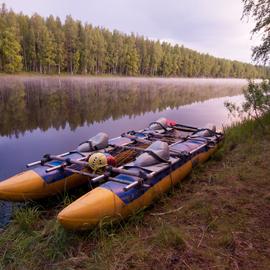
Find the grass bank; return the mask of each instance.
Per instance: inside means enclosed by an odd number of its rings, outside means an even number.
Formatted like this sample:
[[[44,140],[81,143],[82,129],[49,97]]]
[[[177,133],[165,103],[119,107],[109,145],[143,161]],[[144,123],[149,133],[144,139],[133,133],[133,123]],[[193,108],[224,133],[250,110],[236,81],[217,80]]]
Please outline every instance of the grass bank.
[[[13,222],[0,234],[0,264],[3,269],[195,269],[269,269],[270,261],[270,207],[270,175],[269,171],[270,155],[270,114],[262,120],[267,129],[264,133],[255,122],[249,121],[231,128],[227,130],[224,144],[210,161],[199,167],[186,179],[152,206],[118,225],[101,227],[89,232],[77,233],[67,232],[60,227],[55,220],[56,213],[63,207],[62,203],[46,201],[41,204],[34,203],[23,209],[16,211]],[[69,196],[65,196],[64,205],[69,203]]]

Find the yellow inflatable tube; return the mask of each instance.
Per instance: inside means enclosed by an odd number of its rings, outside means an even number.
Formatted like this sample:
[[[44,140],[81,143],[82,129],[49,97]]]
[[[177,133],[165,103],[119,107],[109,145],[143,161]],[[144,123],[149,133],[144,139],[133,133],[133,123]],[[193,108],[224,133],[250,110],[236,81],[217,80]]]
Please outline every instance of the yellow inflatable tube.
[[[0,199],[2,200],[17,201],[34,200],[43,198],[54,195],[65,190],[72,188],[87,182],[88,181],[87,177],[81,176],[83,175],[73,174],[60,180],[50,184],[46,183],[42,177],[33,170],[29,170],[11,177],[4,181],[0,182]]]

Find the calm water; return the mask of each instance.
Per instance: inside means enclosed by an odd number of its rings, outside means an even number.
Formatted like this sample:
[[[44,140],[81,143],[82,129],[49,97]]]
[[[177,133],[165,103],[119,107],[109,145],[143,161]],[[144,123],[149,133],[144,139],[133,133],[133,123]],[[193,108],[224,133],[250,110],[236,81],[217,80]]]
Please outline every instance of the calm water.
[[[76,148],[79,143],[101,131],[105,131],[112,137],[118,136],[124,131],[140,129],[145,127],[151,122],[162,116],[178,121],[176,122],[202,127],[210,122],[218,126],[227,125],[231,122],[223,102],[229,100],[236,102],[241,102],[242,98],[240,94],[242,89],[247,83],[243,80],[171,79],[133,79],[129,78],[119,79],[100,79],[79,77],[67,78],[47,77],[2,77],[0,79],[0,181],[12,175],[25,169],[25,164],[39,159],[46,153],[59,153]],[[5,225],[9,222],[13,207],[12,203],[0,201],[0,227]]]
[[[26,163],[37,160],[45,153],[59,153],[76,148],[79,142],[83,141],[101,131],[107,132],[112,138],[127,130],[144,128],[151,122],[162,116],[176,120],[177,122],[196,126],[203,126],[211,122],[218,126],[230,124],[230,120],[224,105],[224,100],[230,100],[238,102],[242,99],[240,95],[242,87],[247,84],[245,80],[187,79],[163,79],[103,78],[99,79],[82,77],[68,78],[46,77],[0,77],[0,181],[24,169]]]

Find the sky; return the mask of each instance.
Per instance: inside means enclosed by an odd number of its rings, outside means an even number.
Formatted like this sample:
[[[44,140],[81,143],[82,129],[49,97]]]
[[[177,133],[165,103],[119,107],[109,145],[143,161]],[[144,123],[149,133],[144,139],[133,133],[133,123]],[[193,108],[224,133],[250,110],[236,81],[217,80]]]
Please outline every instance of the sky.
[[[251,38],[250,32],[254,23],[245,19],[241,20],[243,5],[241,0],[4,0],[5,4],[16,12],[22,12],[31,16],[35,12],[46,17],[50,15],[59,16],[64,22],[66,15],[70,14],[73,18],[99,26],[105,27],[111,30],[115,29],[128,34],[132,32],[153,39],[157,39],[175,44],[179,44],[192,49],[219,57],[247,62],[251,62],[251,47],[259,43],[256,38]]]

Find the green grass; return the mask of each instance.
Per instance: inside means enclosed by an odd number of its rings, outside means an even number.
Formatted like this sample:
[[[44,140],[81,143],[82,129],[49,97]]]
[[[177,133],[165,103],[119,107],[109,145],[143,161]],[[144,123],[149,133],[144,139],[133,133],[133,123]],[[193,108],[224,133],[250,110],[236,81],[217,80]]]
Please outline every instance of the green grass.
[[[157,228],[157,232],[154,234],[153,239],[154,244],[160,247],[166,248],[171,247],[177,248],[183,250],[185,249],[187,245],[185,239],[184,235],[180,228],[177,227],[170,224],[161,224],[161,226]]]
[[[250,269],[254,270],[269,269],[270,261],[269,257],[270,213],[269,207],[270,197],[270,177],[269,173],[270,153],[270,115],[261,120],[267,128],[264,132],[255,122],[249,121],[227,129],[225,142],[211,160],[195,169],[190,175],[169,193],[163,196],[155,204],[124,221],[113,224],[105,222],[100,226],[90,231],[84,232],[67,232],[56,221],[55,217],[60,210],[82,193],[68,194],[36,203],[32,203],[15,211],[13,222],[0,234],[0,269],[161,269]],[[166,213],[162,215],[151,215],[154,213]],[[170,212],[178,207],[180,211]]]
[[[25,208],[19,208],[14,211],[14,223],[18,224],[20,229],[23,231],[30,231],[33,227],[37,221],[39,217],[40,213],[38,208],[36,207],[29,207]]]

